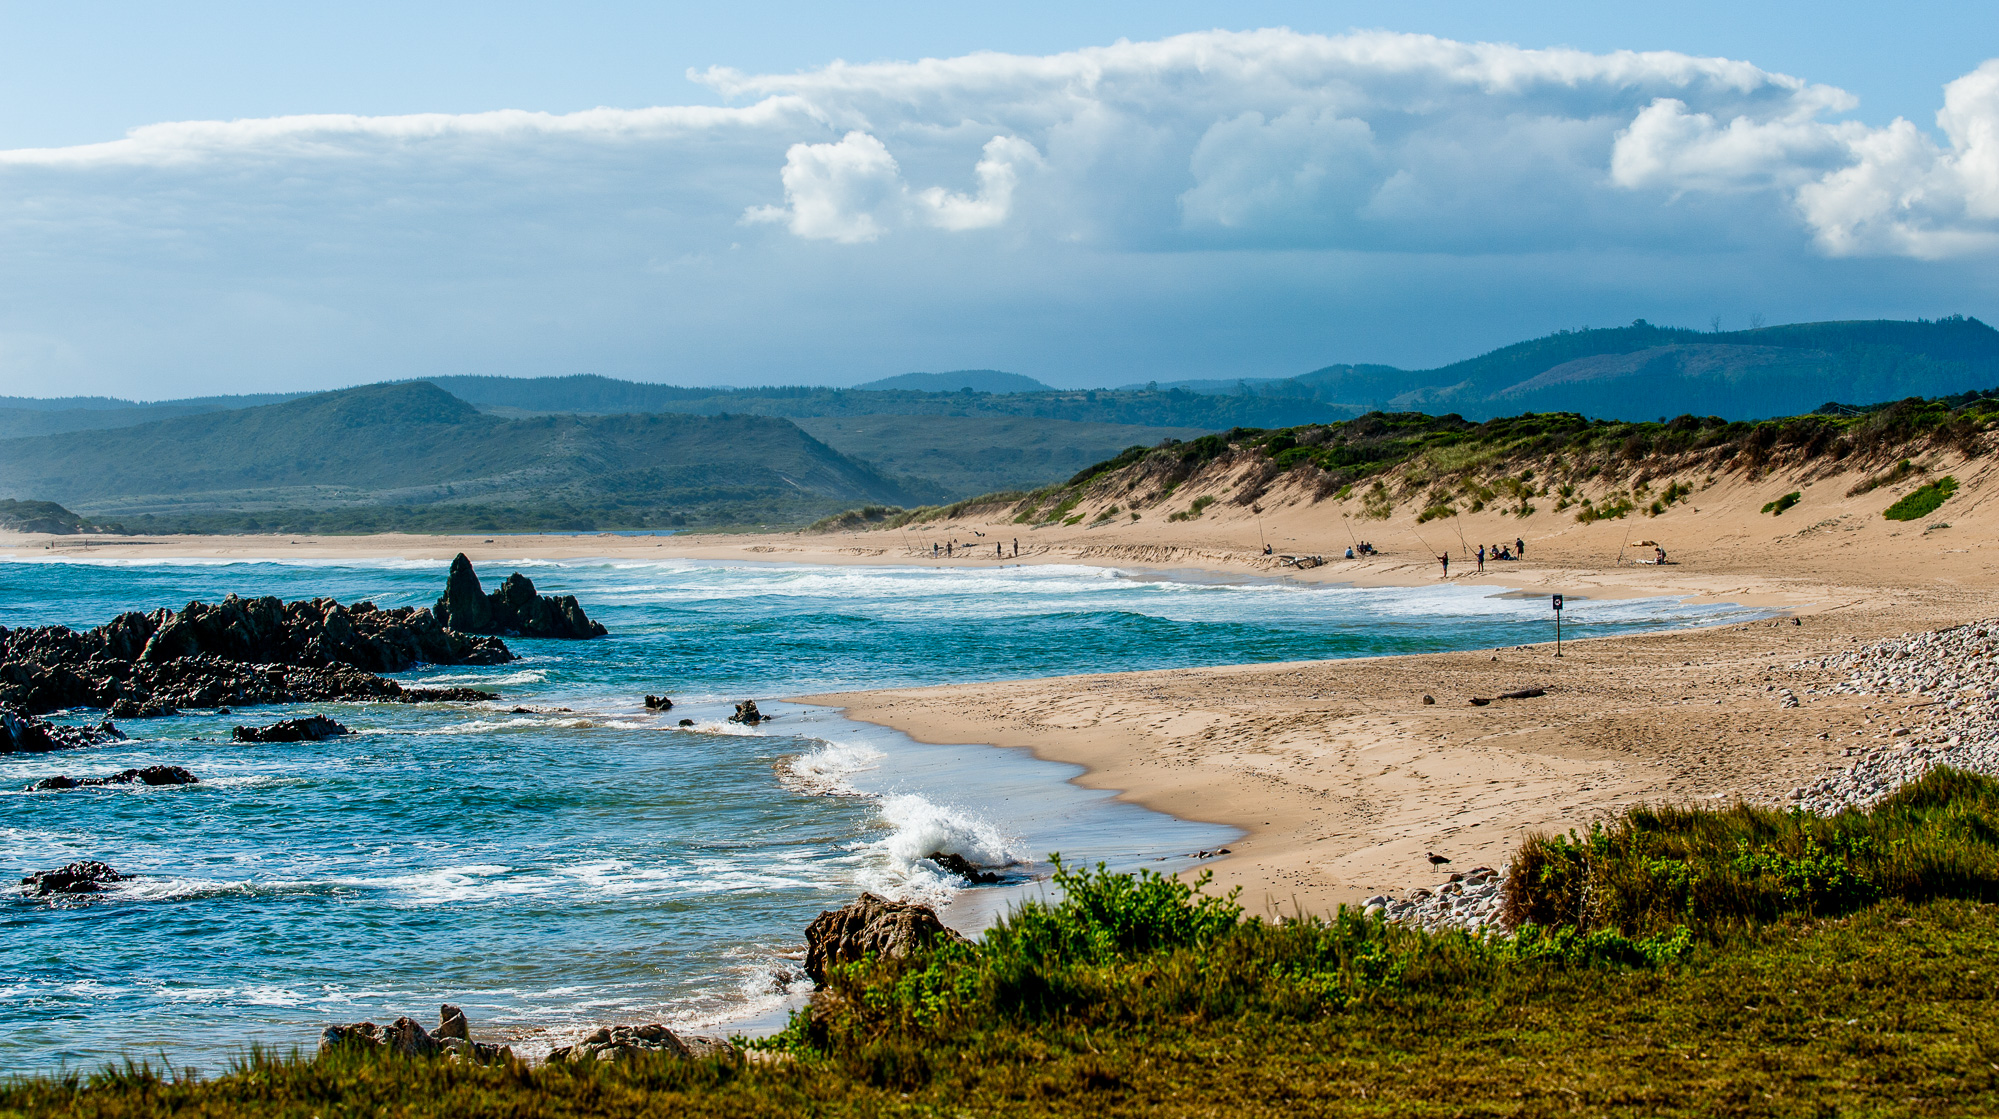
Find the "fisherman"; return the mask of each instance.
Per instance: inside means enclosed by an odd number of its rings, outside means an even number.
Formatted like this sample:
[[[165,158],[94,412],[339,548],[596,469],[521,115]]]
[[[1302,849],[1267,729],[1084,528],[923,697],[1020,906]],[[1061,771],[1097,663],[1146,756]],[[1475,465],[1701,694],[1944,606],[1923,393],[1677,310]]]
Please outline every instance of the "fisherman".
[[[1447,552],[1438,557],[1442,566],[1443,574],[1444,579],[1448,579],[1449,557]]]
[[[1477,571],[1480,575],[1484,573],[1487,550],[1485,545],[1481,544],[1476,551]]]

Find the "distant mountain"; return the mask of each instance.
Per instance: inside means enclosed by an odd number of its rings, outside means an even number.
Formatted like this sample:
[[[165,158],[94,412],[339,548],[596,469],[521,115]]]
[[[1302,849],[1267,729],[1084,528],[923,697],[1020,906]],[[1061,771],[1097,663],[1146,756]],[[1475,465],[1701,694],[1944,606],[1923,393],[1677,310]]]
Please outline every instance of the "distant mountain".
[[[1053,391],[1053,387],[1027,376],[1002,371],[981,369],[934,373],[910,373],[855,385],[856,390],[877,391],[957,392],[965,390],[997,394]]]
[[[859,502],[906,504],[943,496],[935,487],[899,482],[845,456],[783,419],[742,415],[717,417],[671,414],[505,418],[489,415],[426,382],[366,386],[264,406],[168,419],[122,429],[0,440],[0,494],[59,502],[89,517],[121,520],[128,528],[189,527],[242,528],[287,526],[296,531],[389,528],[641,527],[672,524],[723,525],[796,521]]]
[[[1723,333],[1654,326],[1641,320],[1623,328],[1557,332],[1433,370],[1413,372],[1382,365],[1333,365],[1289,380],[1238,383],[1234,394],[1338,406],[1460,414],[1475,421],[1532,411],[1569,411],[1599,418],[1638,420],[1692,413],[1744,420],[1803,413],[1830,399],[1869,403],[1913,397],[1938,397],[1999,386],[1999,333],[1977,319],[1953,316],[1937,320],[1804,323]]]

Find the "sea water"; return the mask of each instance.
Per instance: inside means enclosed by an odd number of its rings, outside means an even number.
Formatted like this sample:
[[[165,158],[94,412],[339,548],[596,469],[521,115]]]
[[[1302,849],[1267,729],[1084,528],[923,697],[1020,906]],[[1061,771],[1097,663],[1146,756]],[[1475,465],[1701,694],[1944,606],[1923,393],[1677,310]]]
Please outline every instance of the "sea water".
[[[1156,814],[1068,783],[1080,770],[981,745],[929,746],[780,698],[836,690],[1200,665],[1437,651],[1545,641],[1552,634],[1546,603],[1471,587],[1366,590],[1265,580],[1163,577],[1071,566],[946,568],[525,560],[482,564],[488,582],[520,569],[545,593],[575,594],[612,635],[588,642],[510,640],[521,660],[488,668],[428,668],[401,675],[409,683],[475,685],[501,696],[477,705],[321,704],[126,722],[131,741],[49,755],[0,755],[0,870],[17,876],[86,858],[139,876],[112,893],[55,899],[0,898],[0,1072],[95,1066],[128,1056],[212,1068],[251,1047],[310,1049],[325,1023],[433,1015],[441,1002],[460,1004],[482,1032],[531,1053],[596,1025],[653,1020],[723,1030],[795,998],[804,925],[864,890],[943,903],[963,886],[927,857],[955,853],[1020,883],[1045,876],[1051,851],[1077,862],[1174,869],[1235,833]],[[432,562],[89,562],[0,557],[0,624],[92,626],[120,613],[238,594],[428,606],[441,590],[446,565]],[[1664,599],[1570,601],[1564,628],[1572,638],[1736,619],[1750,611]],[[202,779],[196,786],[21,791],[40,777],[100,775],[151,764],[183,765]],[[308,713],[327,713],[358,733],[319,743],[235,745],[232,727]],[[734,701],[753,698],[776,720],[753,729],[726,722]],[[646,693],[673,696],[671,713],[645,711]]]

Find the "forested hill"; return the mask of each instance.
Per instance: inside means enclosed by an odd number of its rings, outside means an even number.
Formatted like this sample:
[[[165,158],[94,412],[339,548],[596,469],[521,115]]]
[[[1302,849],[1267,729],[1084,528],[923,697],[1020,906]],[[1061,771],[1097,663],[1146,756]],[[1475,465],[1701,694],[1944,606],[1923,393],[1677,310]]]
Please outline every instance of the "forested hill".
[[[1736,420],[1800,414],[1834,400],[1857,406],[1914,397],[1938,397],[1999,386],[1999,332],[1974,318],[1954,316],[1933,321],[1859,321],[1792,324],[1732,332],[1702,332],[1638,322],[1622,328],[1563,331],[1431,370],[1411,371],[1383,365],[1336,365],[1284,380],[1200,384],[1212,391],[1272,400],[1287,399],[1349,410],[1452,412],[1477,420],[1532,411],[1567,411],[1607,419],[1642,420],[1693,412]]]
[[[907,503],[942,496],[936,489],[893,479],[832,449],[786,420],[752,416],[708,417],[674,414],[506,418],[490,415],[426,382],[365,386],[264,406],[167,419],[127,428],[0,440],[0,496],[54,501],[99,521],[117,521],[133,529],[291,527],[294,531],[399,528],[639,527],[790,522],[856,503]]]

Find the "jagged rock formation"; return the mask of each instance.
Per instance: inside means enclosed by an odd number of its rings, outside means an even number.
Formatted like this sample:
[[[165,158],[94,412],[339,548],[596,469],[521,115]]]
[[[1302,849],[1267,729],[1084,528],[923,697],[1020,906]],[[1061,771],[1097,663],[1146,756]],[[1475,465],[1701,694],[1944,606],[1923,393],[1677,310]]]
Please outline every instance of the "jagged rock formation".
[[[108,720],[97,727],[73,727],[51,724],[20,710],[0,704],[0,753],[39,753],[95,745],[103,742],[124,740],[126,736]]]
[[[435,1057],[480,1064],[490,1064],[511,1061],[514,1057],[510,1048],[471,1040],[467,1019],[459,1008],[447,1004],[440,1007],[440,1024],[436,1030],[426,1030],[421,1024],[405,1015],[386,1027],[370,1022],[328,1026],[322,1032],[319,1050],[321,1054],[347,1049],[366,1051],[370,1049],[387,1050],[411,1057]]]
[[[199,779],[183,767],[159,765],[125,770],[105,777],[72,778],[66,775],[58,775],[42,779],[28,786],[26,791],[54,791],[85,787],[99,787],[123,784],[143,784],[149,786],[169,786],[199,783]]]
[[[467,555],[459,552],[451,564],[446,590],[431,610],[444,626],[461,633],[543,638],[584,639],[607,635],[603,625],[588,618],[574,596],[538,596],[531,580],[515,571],[493,592],[487,595]]]
[[[857,961],[870,954],[882,959],[904,958],[936,937],[962,941],[963,937],[942,924],[930,906],[890,900],[865,892],[856,901],[837,911],[824,911],[808,926],[806,970],[817,985],[825,985],[829,965]]]
[[[735,705],[735,713],[728,717],[727,721],[746,725],[754,726],[773,717],[763,715],[759,710],[754,700],[745,700]]]
[[[34,873],[20,880],[27,896],[38,897],[59,894],[76,894],[100,892],[107,885],[128,880],[135,876],[121,873],[104,863],[93,861],[79,861],[54,870]]]
[[[39,714],[70,707],[105,707],[121,718],[173,713],[174,708],[345,700],[464,701],[493,698],[490,693],[469,689],[405,688],[374,673],[403,671],[420,663],[498,665],[514,658],[497,638],[468,636],[445,628],[428,609],[382,610],[365,601],[348,608],[329,598],[285,603],[274,597],[244,599],[231,595],[219,604],[190,603],[180,611],[129,612],[89,631],[77,632],[63,626],[0,629],[0,704]]]
[[[255,743],[321,741],[351,734],[349,728],[331,718],[316,715],[304,718],[282,720],[267,727],[236,726],[232,736],[235,741]]]

